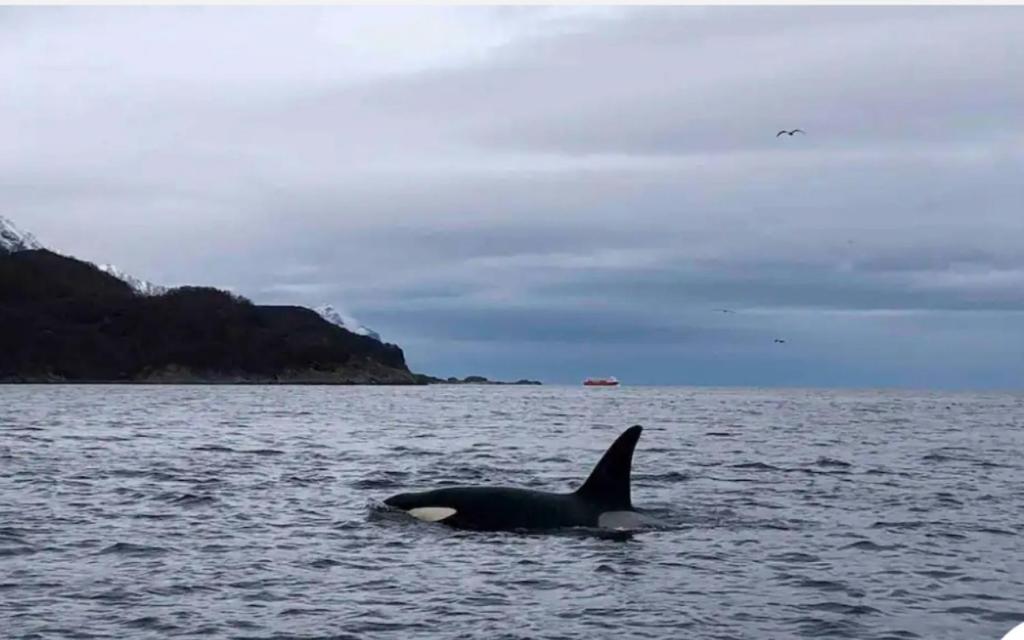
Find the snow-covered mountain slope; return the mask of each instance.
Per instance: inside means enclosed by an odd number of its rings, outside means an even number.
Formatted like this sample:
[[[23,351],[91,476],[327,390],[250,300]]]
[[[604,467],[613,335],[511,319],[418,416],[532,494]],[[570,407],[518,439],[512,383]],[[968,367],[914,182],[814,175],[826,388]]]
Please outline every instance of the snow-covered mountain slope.
[[[166,292],[167,288],[127,274],[122,271],[114,265],[110,264],[97,265],[100,270],[125,282],[137,293],[141,295],[148,296],[160,295]]]
[[[0,215],[0,252],[6,252],[10,253],[29,250],[42,249],[43,247],[32,234],[19,230],[10,220]]]
[[[21,231],[7,218],[0,216],[0,253],[10,253],[44,248],[31,233]],[[381,336],[375,331],[363,325],[353,317],[341,312],[331,305],[324,304],[314,309],[325,320],[359,335],[364,335],[381,342]],[[144,296],[156,296],[167,292],[169,288],[149,282],[126,273],[113,264],[101,264],[96,267],[102,271],[125,282],[137,293]]]
[[[8,218],[0,216],[0,252],[11,253],[30,250],[43,249],[43,245],[30,233],[22,231],[15,226]],[[125,282],[141,295],[159,295],[166,292],[166,288],[135,277],[125,273],[113,265],[109,264],[97,265],[100,270]]]
[[[380,335],[376,332],[363,325],[356,319],[340,312],[331,305],[322,305],[313,309],[325,320],[359,335],[364,335],[375,339],[381,341]]]

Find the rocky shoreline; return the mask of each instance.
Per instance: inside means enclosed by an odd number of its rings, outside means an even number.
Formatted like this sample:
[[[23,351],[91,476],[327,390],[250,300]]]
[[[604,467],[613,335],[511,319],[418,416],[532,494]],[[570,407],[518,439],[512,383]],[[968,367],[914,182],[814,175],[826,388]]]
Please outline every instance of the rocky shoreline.
[[[413,374],[417,379],[417,384],[454,385],[542,385],[542,382],[528,379],[521,379],[513,382],[501,381],[494,381],[482,376],[467,376],[462,379],[456,377],[440,378],[423,374]]]
[[[291,371],[272,376],[261,376],[244,373],[200,372],[171,366],[130,379],[70,379],[51,373],[0,377],[0,384],[68,384],[103,385],[107,384],[150,385],[334,385],[342,386],[361,385],[396,386],[455,385],[526,386],[543,385],[540,381],[525,379],[514,381],[493,381],[480,376],[468,376],[462,379],[452,377],[444,379],[424,374],[407,374],[391,370],[370,371],[366,370],[337,370],[325,371],[311,370]]]

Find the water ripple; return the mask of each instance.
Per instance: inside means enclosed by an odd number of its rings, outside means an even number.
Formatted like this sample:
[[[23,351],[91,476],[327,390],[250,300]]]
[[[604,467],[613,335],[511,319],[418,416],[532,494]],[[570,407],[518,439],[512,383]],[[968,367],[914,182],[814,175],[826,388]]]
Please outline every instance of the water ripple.
[[[0,386],[0,582],[5,638],[64,638],[360,639],[377,637],[530,639],[649,638],[848,638],[852,639],[999,638],[1023,619],[1024,555],[1020,553],[1024,493],[1019,487],[1024,397],[1008,394],[618,388],[598,395],[582,388],[450,387],[417,388]],[[619,430],[635,422],[648,426],[636,453],[633,501],[661,524],[638,532],[610,532],[581,528],[549,534],[483,534],[426,525],[382,505],[391,492],[470,483],[527,486],[560,491],[575,489]]]

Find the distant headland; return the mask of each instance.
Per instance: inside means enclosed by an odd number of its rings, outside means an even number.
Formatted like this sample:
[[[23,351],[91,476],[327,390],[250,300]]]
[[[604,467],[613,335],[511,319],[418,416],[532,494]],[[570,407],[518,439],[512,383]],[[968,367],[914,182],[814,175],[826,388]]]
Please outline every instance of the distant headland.
[[[110,265],[99,266],[45,249],[32,235],[21,232],[7,219],[0,217],[0,383],[350,384],[405,385],[446,384],[503,384],[478,376],[443,379],[410,371],[400,346],[384,342],[371,330],[332,320],[331,314],[299,306],[259,305],[227,291],[202,286],[160,287],[125,275]],[[526,379],[512,384],[540,384]]]

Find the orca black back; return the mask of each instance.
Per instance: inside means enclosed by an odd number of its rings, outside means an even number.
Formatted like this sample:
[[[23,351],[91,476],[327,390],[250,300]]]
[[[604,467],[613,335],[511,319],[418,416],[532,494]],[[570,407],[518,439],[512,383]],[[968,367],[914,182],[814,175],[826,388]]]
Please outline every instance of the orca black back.
[[[643,427],[636,425],[624,431],[606,451],[587,479],[576,491],[569,493],[554,493],[506,487],[452,487],[422,492],[397,494],[386,499],[385,504],[405,511],[419,519],[467,529],[491,530],[544,529],[567,527],[620,526],[612,523],[620,523],[628,519],[633,511],[630,482],[632,457]]]

